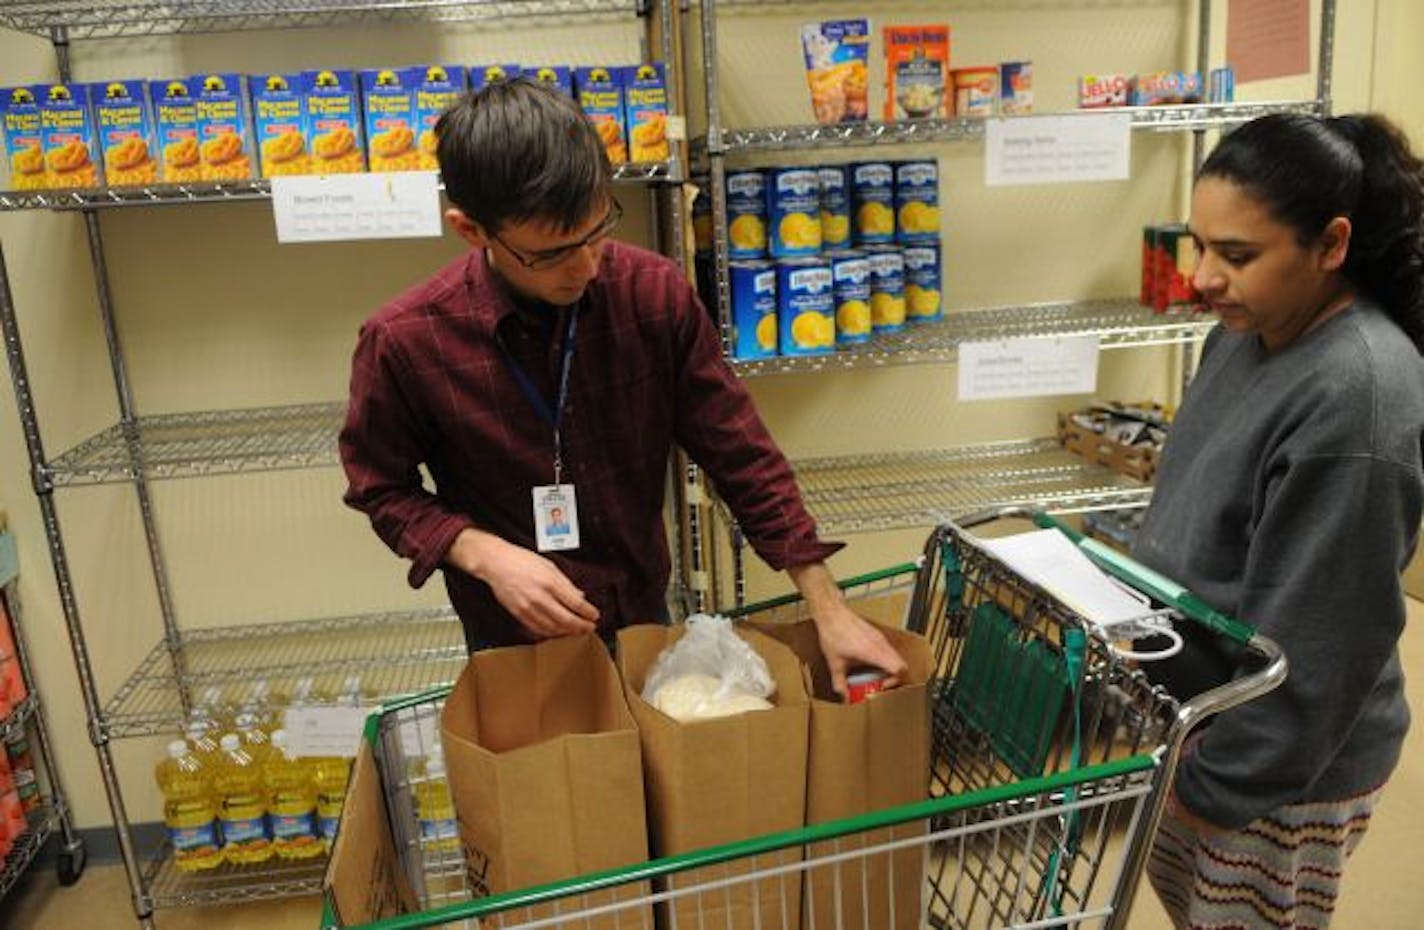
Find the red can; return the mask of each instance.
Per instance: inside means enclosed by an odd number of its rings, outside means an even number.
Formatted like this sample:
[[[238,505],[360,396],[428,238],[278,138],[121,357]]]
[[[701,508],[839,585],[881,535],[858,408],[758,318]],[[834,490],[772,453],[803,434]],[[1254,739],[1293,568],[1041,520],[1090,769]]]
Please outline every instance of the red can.
[[[855,671],[847,676],[847,694],[846,703],[851,704],[859,703],[872,696],[881,692],[887,675],[883,671],[871,669]]]

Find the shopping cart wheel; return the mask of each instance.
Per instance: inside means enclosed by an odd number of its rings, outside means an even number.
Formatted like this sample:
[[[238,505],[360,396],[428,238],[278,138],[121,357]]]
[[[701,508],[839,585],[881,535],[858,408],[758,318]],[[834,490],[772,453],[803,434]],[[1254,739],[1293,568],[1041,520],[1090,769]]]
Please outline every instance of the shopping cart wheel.
[[[72,847],[64,849],[59,853],[57,866],[58,880],[61,886],[72,886],[78,881],[84,870],[87,860],[86,850],[82,841],[76,841]]]

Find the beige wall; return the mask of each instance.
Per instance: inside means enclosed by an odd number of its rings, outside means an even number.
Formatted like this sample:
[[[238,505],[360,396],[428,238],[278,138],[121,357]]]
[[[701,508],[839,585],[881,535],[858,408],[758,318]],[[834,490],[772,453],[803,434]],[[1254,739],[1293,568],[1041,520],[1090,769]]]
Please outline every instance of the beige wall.
[[[340,399],[356,327],[381,301],[458,252],[453,241],[277,247],[262,205],[210,206],[110,212],[101,217],[137,407],[147,413]],[[176,606],[184,627],[259,622],[438,602],[439,585],[411,593],[403,583],[404,567],[375,540],[362,518],[340,506],[341,473],[327,469],[157,483],[154,489]],[[1027,191],[986,191],[979,156],[967,147],[944,148],[948,298],[953,308],[1133,292],[1138,226],[1179,213],[1183,138],[1136,135],[1133,182]],[[633,26],[579,28],[391,27],[76,44],[77,77],[154,76],[209,69],[261,70],[331,64],[363,66],[436,60],[625,61],[639,53]],[[794,456],[930,447],[1048,433],[1053,410],[1074,400],[956,405],[951,366],[933,366],[829,376],[796,375],[756,380],[753,389],[775,433]],[[0,214],[0,227],[48,451],[53,455],[114,421],[116,410],[80,218],[74,215]],[[1180,13],[1166,4],[1052,11],[992,12],[990,4],[970,2],[952,16],[957,61],[1032,58],[1041,109],[1069,106],[1071,77],[1083,70],[1149,70],[1182,60],[1188,49]],[[107,695],[158,641],[160,630],[134,494],[120,485],[65,491],[56,496],[101,694]],[[0,398],[0,500],[20,541],[26,625],[68,789],[81,826],[107,824],[109,815],[91,748],[13,403]],[[729,13],[724,24],[727,120],[734,124],[803,122],[808,114],[792,36],[812,5],[786,11]],[[1339,108],[1384,106],[1424,136],[1424,114],[1410,94],[1404,35],[1420,35],[1420,6],[1408,0],[1343,0],[1337,54]],[[1106,352],[1099,388],[1105,397],[1162,396],[1172,380],[1172,352]],[[150,821],[159,815],[148,772],[160,749],[154,740],[117,743],[131,818]],[[54,78],[53,56],[45,42],[0,32],[0,84]],[[912,557],[924,534],[913,532],[859,536],[834,566],[844,573]],[[924,18],[924,4],[877,5],[878,24]],[[815,14],[851,13],[851,4],[816,4]],[[629,189],[624,197],[635,207],[644,196]],[[755,571],[757,591],[771,583]]]

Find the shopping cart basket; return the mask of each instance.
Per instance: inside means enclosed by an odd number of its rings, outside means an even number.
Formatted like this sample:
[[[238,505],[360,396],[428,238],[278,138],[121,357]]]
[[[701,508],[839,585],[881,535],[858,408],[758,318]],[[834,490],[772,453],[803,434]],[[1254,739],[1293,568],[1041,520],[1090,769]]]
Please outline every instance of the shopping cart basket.
[[[781,890],[781,922],[770,924],[758,913],[736,927],[906,930],[892,875],[908,856],[918,857],[925,874],[913,927],[954,928],[1125,927],[1183,739],[1205,717],[1269,691],[1285,677],[1285,661],[1275,644],[1214,611],[1165,578],[1070,533],[1106,571],[1151,598],[1151,615],[1191,619],[1245,646],[1251,660],[1246,675],[1185,701],[1156,686],[1093,625],[988,553],[966,528],[983,517],[942,525],[930,535],[921,560],[845,581],[843,588],[859,609],[926,635],[933,648],[938,670],[931,689],[933,730],[929,800],[526,890],[473,898],[479,877],[470,875],[454,838],[422,834],[415,804],[420,782],[409,763],[439,739],[438,715],[447,691],[436,691],[389,706],[368,721],[366,739],[372,747],[401,864],[418,903],[418,911],[362,925],[362,930],[421,928],[654,927],[649,906],[691,898],[697,912],[722,916],[672,923],[687,907],[666,909],[668,930],[719,930],[734,927],[723,904],[732,890],[752,884],[759,899]],[[813,870],[836,877],[835,907],[803,911],[796,878]],[[742,608],[737,614],[772,621],[804,618],[804,605],[793,596]],[[328,898],[322,930],[343,927]],[[642,886],[636,901],[620,900],[608,891]],[[674,880],[696,868],[696,883]],[[867,893],[877,881],[890,895]]]

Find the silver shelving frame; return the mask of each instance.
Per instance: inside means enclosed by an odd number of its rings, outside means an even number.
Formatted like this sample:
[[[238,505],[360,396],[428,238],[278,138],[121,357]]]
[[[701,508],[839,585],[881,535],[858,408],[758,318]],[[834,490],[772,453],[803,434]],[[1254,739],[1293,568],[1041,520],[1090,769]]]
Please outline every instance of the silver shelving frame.
[[[13,629],[16,661],[29,690],[28,697],[12,707],[8,716],[0,720],[0,752],[6,752],[4,744],[17,734],[24,733],[32,744],[32,757],[40,763],[36,773],[41,801],[40,805],[27,813],[28,828],[14,839],[10,852],[0,860],[0,902],[33,863],[52,835],[59,833],[58,873],[61,884],[72,885],[82,874],[86,859],[85,847],[75,828],[56,760],[26,640],[18,582],[19,569],[18,552],[12,535],[0,527],[0,584]]]
[[[924,453],[840,457],[795,463],[796,473],[808,506],[823,532],[831,535],[932,524],[939,517],[991,506],[1026,503],[1059,512],[1146,505],[1151,489],[1063,452],[1056,440],[1044,439]],[[1192,370],[1194,344],[1210,330],[1211,320],[1190,314],[1155,315],[1132,300],[1091,300],[951,311],[944,322],[910,327],[902,333],[818,357],[730,361],[742,377],[956,361],[961,343],[1009,338],[1097,334],[1104,349],[1180,344],[1184,386]],[[790,6],[794,0],[694,0],[703,48],[700,76],[706,111],[706,134],[692,142],[693,162],[705,165],[712,209],[715,309],[730,356],[731,336],[726,183],[727,159],[756,165],[759,155],[870,146],[970,143],[984,140],[986,120],[963,118],[733,128],[722,125],[718,76],[717,6],[756,9]],[[1307,100],[1119,108],[1047,114],[1089,120],[1106,113],[1129,114],[1134,132],[1192,133],[1192,168],[1200,167],[1207,132],[1226,130],[1272,112],[1329,115],[1336,0],[1321,0],[1316,98]],[[717,533],[724,529],[730,542],[734,599],[739,606],[745,598],[744,540],[726,505],[714,502],[708,527],[695,527],[692,545],[709,572],[708,588],[720,596]],[[1204,75],[1209,70],[1210,2],[1197,2],[1195,66]],[[986,9],[1014,5],[978,0]]]
[[[61,608],[138,925],[152,930],[155,908],[250,901],[319,891],[323,862],[265,867],[225,866],[202,875],[178,872],[166,847],[147,859],[137,850],[111,748],[113,739],[179,732],[195,695],[212,686],[232,688],[265,676],[276,694],[300,677],[362,673],[363,682],[384,698],[452,682],[466,659],[462,628],[449,610],[351,616],[195,630],[179,626],[149,484],[156,480],[334,465],[343,403],[140,416],[134,402],[108,274],[100,215],[113,209],[270,200],[270,182],[255,180],[241,183],[165,185],[72,191],[0,192],[0,211],[37,210],[71,211],[83,218],[119,410],[118,423],[51,459],[43,444],[4,253],[0,247],[0,324]],[[370,23],[510,20],[516,23],[614,21],[638,23],[645,56],[666,61],[671,116],[680,115],[681,78],[674,49],[680,21],[670,3],[630,0],[172,0],[161,2],[92,0],[0,0],[0,28],[43,36],[53,43],[60,80],[72,79],[72,51],[77,40]],[[157,644],[107,701],[99,693],[56,503],[57,489],[108,482],[131,482],[137,494],[162,625]],[[683,253],[685,143],[677,139],[668,161],[617,166],[615,181],[644,187],[661,212],[655,228],[661,246],[675,256]],[[60,868],[81,854],[61,800],[55,817],[39,821],[64,830],[66,844]]]

